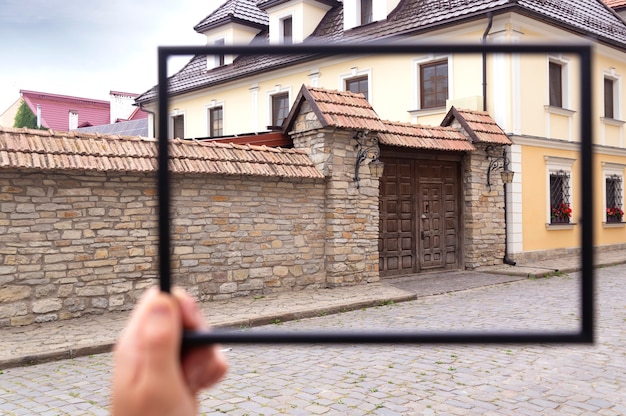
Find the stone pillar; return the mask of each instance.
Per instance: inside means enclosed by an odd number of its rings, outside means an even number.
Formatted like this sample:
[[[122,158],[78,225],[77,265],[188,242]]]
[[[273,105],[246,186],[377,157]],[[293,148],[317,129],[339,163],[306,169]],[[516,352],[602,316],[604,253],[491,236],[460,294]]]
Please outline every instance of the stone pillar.
[[[325,243],[326,281],[329,287],[379,281],[378,233],[379,229],[379,178],[372,178],[365,162],[360,169],[360,186],[357,190],[354,178],[356,158],[357,154],[355,137],[356,131],[322,127],[305,102],[291,132],[295,148],[305,150],[327,178],[325,195],[326,239]],[[369,145],[372,139],[368,138],[365,145]]]
[[[499,170],[491,173],[491,191],[487,185],[487,173],[489,165],[489,160],[485,151],[486,145],[481,143],[474,143],[477,148],[476,152],[471,152],[466,156],[465,165],[465,171],[463,176],[465,191],[464,196],[465,210],[464,215],[465,239],[465,268],[472,269],[483,266],[502,264],[504,255],[505,234],[504,201],[505,196],[504,189]],[[494,153],[501,154],[501,146],[497,146]]]

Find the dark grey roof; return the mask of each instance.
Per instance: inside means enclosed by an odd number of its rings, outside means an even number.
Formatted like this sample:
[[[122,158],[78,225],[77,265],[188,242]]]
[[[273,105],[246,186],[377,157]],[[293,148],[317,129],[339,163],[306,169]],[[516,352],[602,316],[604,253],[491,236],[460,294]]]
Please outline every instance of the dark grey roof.
[[[265,10],[274,6],[280,5],[281,4],[286,3],[291,0],[261,0],[257,2],[260,9]],[[314,0],[320,3],[328,5],[332,7],[337,6],[341,4],[341,0]]]
[[[519,13],[555,25],[584,37],[591,37],[602,43],[626,51],[626,25],[620,17],[600,0],[402,0],[387,20],[377,22],[345,31],[343,29],[343,6],[333,7],[324,17],[314,32],[306,41],[316,42],[359,43],[387,38],[415,35],[448,26],[475,19],[484,19],[487,13],[497,14],[511,12]],[[188,65],[171,78],[170,90],[173,95],[204,88],[304,61],[315,57],[303,55],[299,56],[247,56],[236,59],[234,64],[206,71],[206,58],[201,56],[193,58]],[[137,102],[148,102],[156,99],[156,87],[137,97]],[[267,30],[259,35],[255,41],[261,43],[267,42]]]
[[[255,27],[263,28],[269,24],[269,18],[267,14],[258,8],[256,0],[229,0],[219,7],[210,15],[195,26],[194,30],[200,33],[215,27],[218,27],[227,23],[238,23]]]
[[[108,135],[131,136],[135,136],[148,137],[148,118],[119,122],[111,124],[78,128],[73,131],[88,133],[99,133]]]

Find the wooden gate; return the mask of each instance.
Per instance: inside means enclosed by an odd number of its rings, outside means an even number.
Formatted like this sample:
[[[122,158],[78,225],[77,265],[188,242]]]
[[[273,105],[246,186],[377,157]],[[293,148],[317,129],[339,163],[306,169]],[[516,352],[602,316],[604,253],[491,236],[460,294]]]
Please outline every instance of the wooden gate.
[[[421,157],[416,159],[394,158],[383,158],[385,166],[380,188],[380,217],[379,240],[380,276],[393,276],[417,273],[421,271],[439,269],[459,269],[462,256],[460,228],[461,221],[460,188],[461,190],[460,161],[450,157],[438,161],[436,157],[426,158]]]

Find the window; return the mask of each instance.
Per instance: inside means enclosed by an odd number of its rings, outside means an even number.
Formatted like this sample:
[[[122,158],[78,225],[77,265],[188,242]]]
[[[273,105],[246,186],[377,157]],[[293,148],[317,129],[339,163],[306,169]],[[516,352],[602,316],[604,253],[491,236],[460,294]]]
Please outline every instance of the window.
[[[281,20],[282,38],[283,44],[288,45],[292,44],[293,42],[293,21],[291,16]]]
[[[184,138],[184,115],[178,115],[172,117],[172,137],[175,138]]]
[[[218,137],[223,136],[223,109],[220,105],[220,107],[213,107],[208,110],[209,114],[209,133],[210,137]]]
[[[615,86],[615,80],[604,77],[604,117],[607,118],[615,119]]]
[[[368,91],[368,76],[361,76],[363,77],[358,77],[345,80],[345,90],[355,93],[360,93],[364,95],[367,100],[369,96]]]
[[[289,111],[289,93],[282,93],[276,94],[271,96],[272,108],[272,127],[278,127],[282,126],[283,122],[287,116]]]
[[[448,95],[448,62],[446,60],[420,65],[420,104],[421,108],[432,108],[445,106]]]
[[[224,53],[219,55],[215,56],[215,61],[216,67],[224,66],[225,64],[225,57]],[[214,42],[214,45],[219,47],[220,46],[224,46],[225,44],[225,40],[223,39],[219,39]]]
[[[562,80],[563,66],[556,62],[549,62],[549,105],[556,107],[563,107],[563,85]]]
[[[621,223],[624,213],[622,209],[622,177],[615,174],[605,177],[606,197],[606,223]]]
[[[372,22],[373,21],[373,17],[372,0],[361,0],[360,3],[360,19],[361,25],[364,25]]]
[[[549,177],[550,193],[550,222],[553,224],[569,224],[572,213],[570,202],[570,173],[560,170],[555,172],[551,172]]]

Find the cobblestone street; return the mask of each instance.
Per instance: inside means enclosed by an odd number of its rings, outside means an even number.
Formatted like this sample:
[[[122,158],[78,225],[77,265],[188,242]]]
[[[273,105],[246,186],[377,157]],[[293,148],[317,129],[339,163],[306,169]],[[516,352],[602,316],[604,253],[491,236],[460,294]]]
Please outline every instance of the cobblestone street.
[[[257,346],[225,345],[231,368],[225,380],[202,396],[201,414],[256,415],[292,414],[409,415],[625,415],[626,411],[626,312],[626,265],[598,269],[597,275],[597,343],[592,345],[414,346]],[[484,330],[567,331],[579,328],[578,273],[544,279],[528,279],[423,298],[413,301],[272,325],[270,329],[303,330],[327,328],[411,328],[415,330]],[[0,374],[0,415],[108,415],[110,366],[110,353],[93,356],[5,370]],[[250,330],[263,331],[266,326]]]

